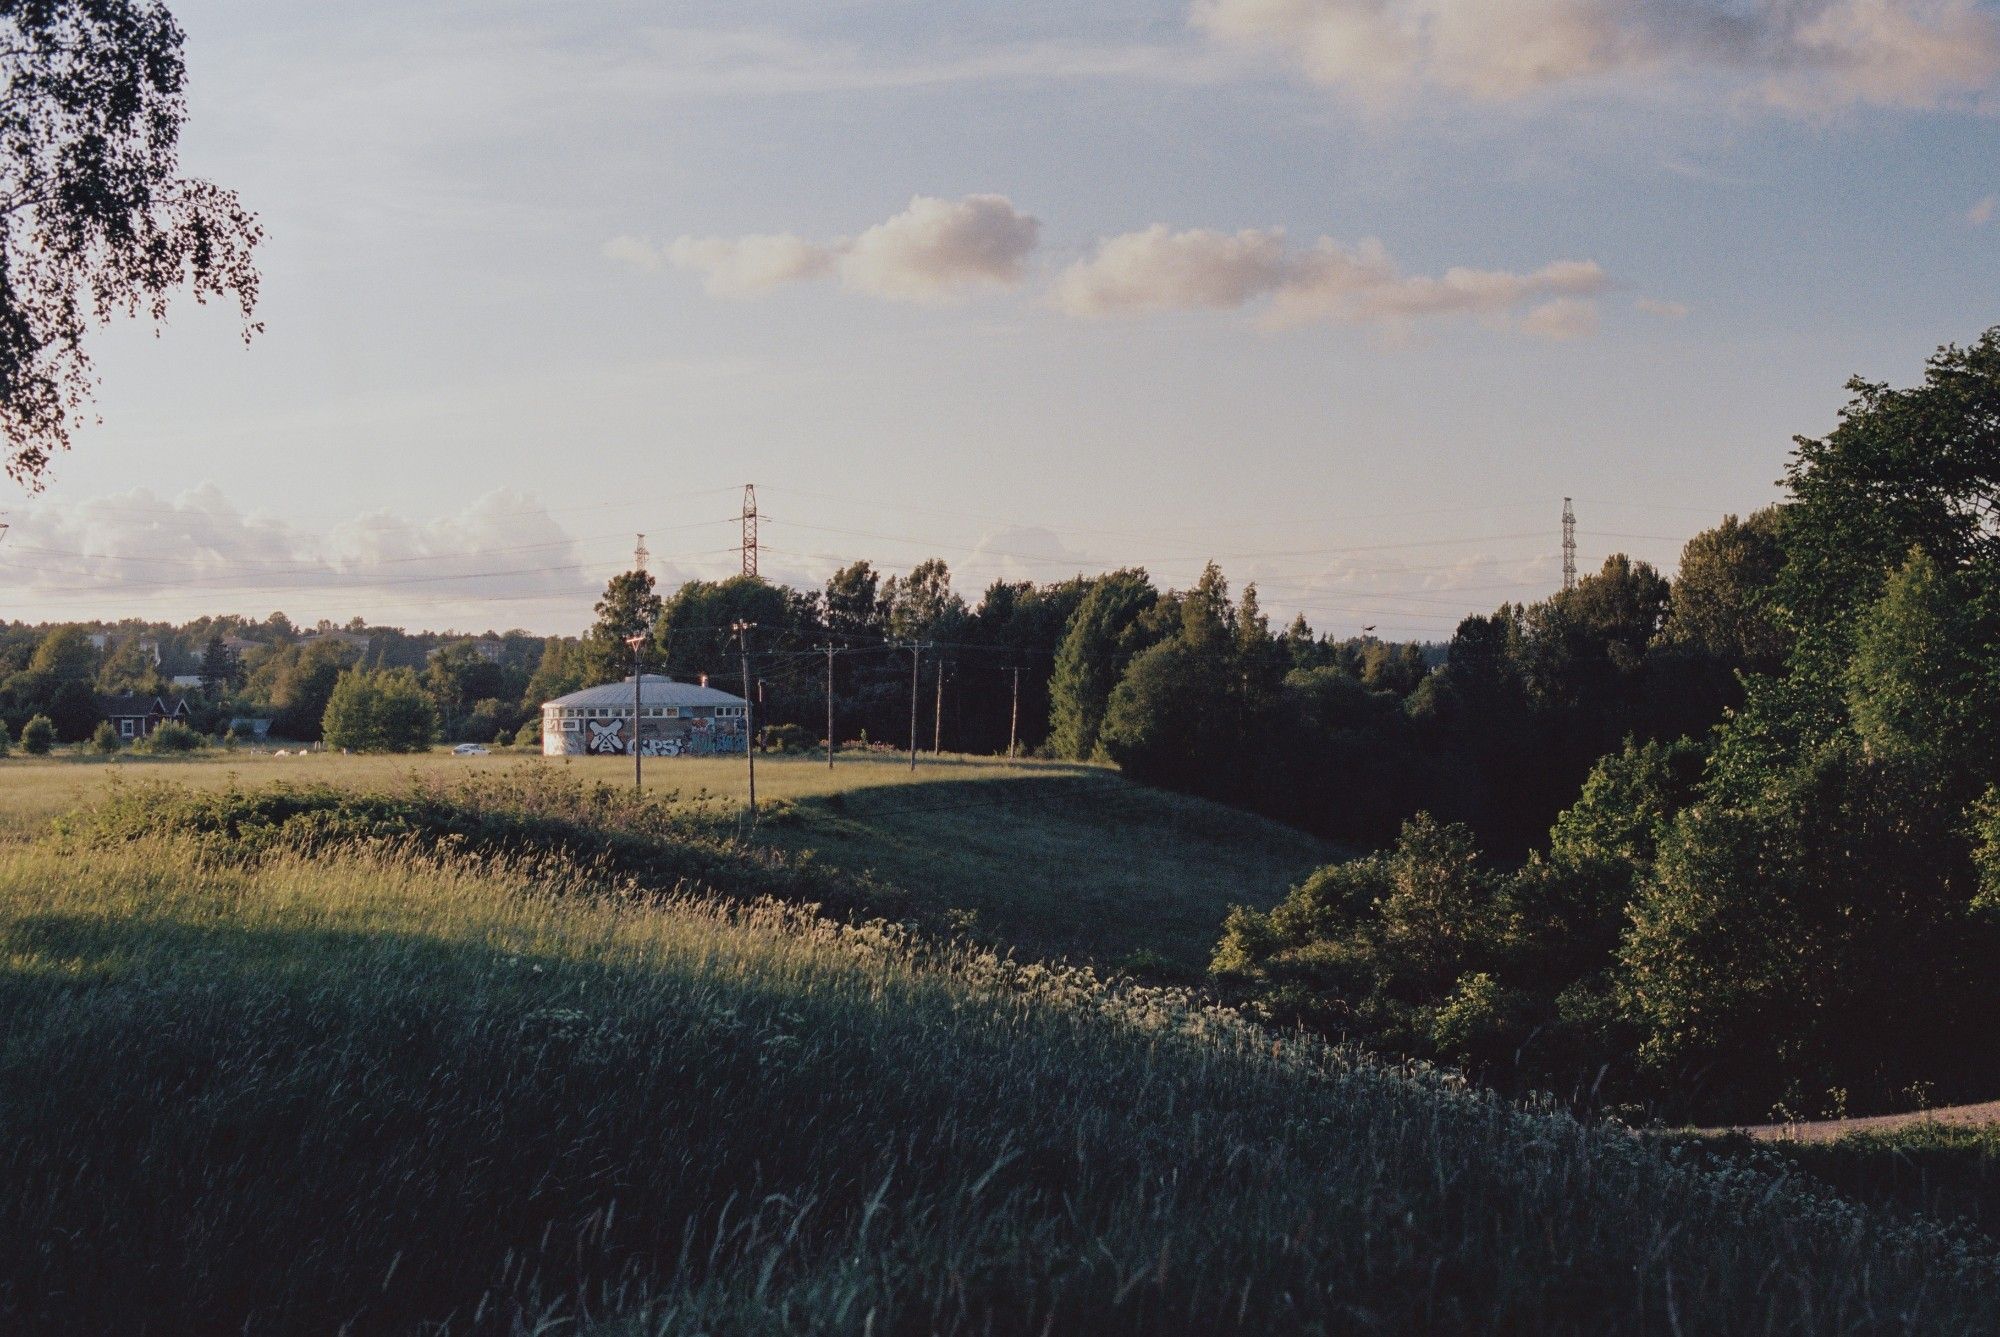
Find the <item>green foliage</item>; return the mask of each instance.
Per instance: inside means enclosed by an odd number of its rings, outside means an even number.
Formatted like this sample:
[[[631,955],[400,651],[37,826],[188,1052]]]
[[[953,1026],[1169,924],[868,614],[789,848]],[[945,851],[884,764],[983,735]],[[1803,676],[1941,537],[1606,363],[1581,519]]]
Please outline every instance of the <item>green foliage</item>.
[[[196,751],[206,746],[207,740],[199,733],[180,721],[171,720],[163,723],[145,737],[134,744],[134,750],[154,755],[175,755]]]
[[[426,750],[436,738],[437,722],[435,708],[412,669],[376,670],[350,669],[340,675],[330,696],[323,723],[323,734],[328,746],[356,752],[412,752]]]
[[[84,628],[76,626],[60,626],[49,631],[37,646],[28,666],[27,672],[49,674],[59,681],[88,683],[95,679],[99,656]]]
[[[56,731],[53,722],[45,715],[36,715],[27,722],[22,731],[21,744],[23,752],[32,756],[46,756],[51,752],[56,741]]]
[[[13,747],[14,741],[12,734],[4,721],[0,721],[0,757],[6,757]]]
[[[1072,615],[1055,659],[1051,689],[1049,745],[1056,756],[1084,761],[1096,755],[1099,731],[1114,688],[1124,671],[1123,658],[1143,647],[1145,636],[1139,618],[1158,601],[1158,594],[1144,570],[1132,569],[1109,573],[1095,581]]]
[[[123,745],[117,730],[108,720],[98,725],[91,738],[91,744],[94,750],[107,755],[118,752]]]
[[[624,642],[632,636],[651,636],[660,618],[663,604],[651,574],[640,569],[613,575],[595,609],[597,620],[580,644],[580,680],[583,687],[616,681],[630,674],[634,651]]]
[[[10,202],[9,225],[0,240],[0,270],[9,276],[0,309],[0,420],[7,476],[32,487],[42,483],[54,453],[66,448],[95,384],[85,336],[119,312],[164,319],[170,295],[185,284],[198,299],[234,297],[250,332],[259,279],[250,259],[261,230],[232,193],[208,182],[179,176],[178,143],[187,108],[182,32],[165,6],[145,0],[49,0],[7,7],[0,22],[0,84],[7,88],[9,132],[0,151],[0,195]]]
[[[1941,764],[1992,774],[2000,728],[1982,684],[1976,621],[1968,612],[1966,597],[1932,559],[1918,549],[1887,579],[1879,600],[1856,620],[1854,650],[1846,672],[1846,703],[1854,731],[1873,753],[1923,755]]]

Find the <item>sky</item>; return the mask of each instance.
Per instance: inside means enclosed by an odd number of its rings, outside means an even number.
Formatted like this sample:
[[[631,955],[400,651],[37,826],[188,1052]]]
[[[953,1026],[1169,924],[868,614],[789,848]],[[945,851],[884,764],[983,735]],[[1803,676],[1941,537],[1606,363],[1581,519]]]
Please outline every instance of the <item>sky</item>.
[[[1979,0],[1201,0],[591,3],[178,0],[191,81],[182,169],[234,188],[263,224],[261,333],[246,344],[233,311],[178,302],[164,325],[115,324],[91,343],[102,382],[91,423],[39,495],[0,482],[0,617],[117,619],[234,612],[436,628],[577,633],[642,531],[662,583],[733,573],[742,485],[758,486],[762,574],[806,586],[857,557],[892,572],[941,556],[970,600],[993,578],[1049,580],[1131,564],[1182,587],[1212,558],[1282,619],[1300,610],[1320,632],[1445,639],[1460,616],[1557,587],[1562,498],[1575,497],[1582,568],[1622,550],[1671,570],[1688,535],[1774,501],[1793,438],[1833,427],[1851,375],[1907,384],[1934,349],[2000,321],[2000,5]]]

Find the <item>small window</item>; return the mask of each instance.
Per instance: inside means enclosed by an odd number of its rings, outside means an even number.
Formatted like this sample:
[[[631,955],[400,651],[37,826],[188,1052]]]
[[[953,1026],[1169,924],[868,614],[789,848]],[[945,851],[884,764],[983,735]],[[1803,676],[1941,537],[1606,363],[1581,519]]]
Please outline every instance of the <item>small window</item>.
[[[134,732],[134,721],[128,718],[120,720],[120,732],[121,736],[128,738],[132,737]]]
[[[566,732],[578,732],[580,728],[580,721],[574,718],[569,718],[562,721],[562,730]]]

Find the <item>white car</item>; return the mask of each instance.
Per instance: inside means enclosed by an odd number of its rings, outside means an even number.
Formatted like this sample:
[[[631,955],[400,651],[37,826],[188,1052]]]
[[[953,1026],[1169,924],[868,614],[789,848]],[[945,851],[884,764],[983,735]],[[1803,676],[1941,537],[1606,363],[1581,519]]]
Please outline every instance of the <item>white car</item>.
[[[482,745],[474,743],[462,743],[453,748],[453,756],[484,756],[490,754],[489,749]]]

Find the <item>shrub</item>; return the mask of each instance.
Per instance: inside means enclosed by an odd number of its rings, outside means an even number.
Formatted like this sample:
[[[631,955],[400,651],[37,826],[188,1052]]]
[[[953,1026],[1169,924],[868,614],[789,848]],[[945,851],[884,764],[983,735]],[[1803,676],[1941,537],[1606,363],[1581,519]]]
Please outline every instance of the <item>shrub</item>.
[[[514,745],[538,747],[542,744],[542,722],[538,712],[523,724],[515,734],[513,739]]]
[[[99,723],[90,740],[94,750],[107,755],[115,753],[122,747],[122,741],[116,728],[107,720]]]
[[[11,751],[13,740],[11,732],[4,721],[0,721],[0,757],[5,757]]]
[[[205,746],[205,738],[190,727],[178,721],[168,721],[135,745],[135,750],[157,755],[179,754],[193,751]]]
[[[21,743],[23,751],[30,755],[45,756],[52,751],[55,741],[55,725],[47,715],[38,714],[30,719],[22,730]]]
[[[780,753],[803,751],[812,747],[815,741],[811,733],[805,726],[797,724],[778,724],[759,729],[759,741],[761,749]]]

